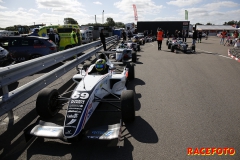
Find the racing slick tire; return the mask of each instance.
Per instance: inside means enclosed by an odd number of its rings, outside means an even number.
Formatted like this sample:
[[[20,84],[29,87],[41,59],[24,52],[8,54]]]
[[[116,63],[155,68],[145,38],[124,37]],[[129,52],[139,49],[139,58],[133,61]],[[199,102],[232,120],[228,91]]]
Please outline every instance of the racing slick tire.
[[[133,63],[128,63],[127,67],[128,69],[128,78],[129,80],[133,80],[135,77],[135,71]]]
[[[171,49],[171,44],[168,43],[168,49]]]
[[[168,47],[169,42],[167,39],[166,44]]]
[[[137,56],[136,57],[136,52],[133,52],[132,55],[132,62],[136,62]]]
[[[174,48],[176,47],[172,46],[171,47],[171,52],[174,52]]]
[[[186,53],[187,53],[187,47],[185,47],[187,46],[183,47],[183,52]]]
[[[57,90],[58,89],[54,89],[46,88],[39,93],[36,102],[36,110],[38,115],[43,118],[50,118],[54,116],[59,112],[60,108],[58,108],[59,103],[58,103],[57,99],[59,95],[59,94]]]
[[[128,123],[130,123],[134,121],[135,119],[135,102],[134,91],[132,90],[124,90],[123,92],[122,90],[121,97],[121,101],[120,99],[121,106],[121,110],[122,118],[123,122]]]
[[[137,46],[137,51],[138,51],[142,50],[140,49],[140,45]]]

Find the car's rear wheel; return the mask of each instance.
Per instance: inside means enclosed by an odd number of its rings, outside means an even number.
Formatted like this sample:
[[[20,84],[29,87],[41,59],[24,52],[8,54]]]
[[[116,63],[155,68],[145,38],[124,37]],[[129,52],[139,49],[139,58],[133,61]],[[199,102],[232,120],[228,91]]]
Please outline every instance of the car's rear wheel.
[[[183,46],[183,52],[186,53],[187,53],[187,46]]]
[[[136,56],[136,52],[133,52],[132,55],[132,62],[136,62],[137,57]]]
[[[128,123],[130,123],[134,121],[135,119],[135,104],[134,91],[130,90],[124,90],[123,92],[122,90],[121,97],[121,110],[122,118],[123,122]]]
[[[171,48],[171,52],[174,52],[174,48],[175,48],[172,44]]]
[[[130,63],[129,62],[127,66],[128,70],[128,78],[129,80],[133,80],[135,77],[135,73],[134,64]]]
[[[39,116],[43,118],[50,118],[54,116],[59,112],[60,108],[58,108],[59,103],[58,103],[57,99],[59,95],[59,94],[57,90],[58,89],[54,89],[46,88],[39,93],[36,102],[36,110]]]
[[[168,44],[168,49],[171,49],[171,44]]]
[[[139,44],[137,47],[138,51],[142,50],[141,49]]]

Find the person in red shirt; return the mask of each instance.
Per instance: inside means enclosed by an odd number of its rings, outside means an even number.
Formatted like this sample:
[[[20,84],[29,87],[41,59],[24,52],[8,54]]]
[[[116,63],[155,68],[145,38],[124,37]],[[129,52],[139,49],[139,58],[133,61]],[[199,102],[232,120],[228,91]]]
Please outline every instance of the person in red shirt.
[[[227,33],[224,29],[223,32],[221,34],[220,45],[223,44],[224,46],[224,40],[227,34]]]
[[[157,32],[157,38],[158,46],[158,50],[161,50],[161,48],[163,37],[163,32],[161,28],[159,28]]]

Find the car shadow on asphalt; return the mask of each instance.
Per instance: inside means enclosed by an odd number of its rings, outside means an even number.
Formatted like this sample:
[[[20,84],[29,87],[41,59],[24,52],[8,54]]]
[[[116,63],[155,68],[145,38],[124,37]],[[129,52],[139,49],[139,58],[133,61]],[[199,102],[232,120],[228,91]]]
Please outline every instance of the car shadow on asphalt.
[[[141,93],[136,93],[135,87],[141,85],[141,86],[146,84],[145,83],[145,82],[140,79],[136,78],[135,79],[129,82],[128,82],[127,86],[128,90],[133,90],[135,94],[135,111],[136,111],[140,110],[141,106],[141,104],[139,100],[142,96]]]
[[[5,132],[3,132],[0,136],[0,152],[0,159],[17,159],[24,151],[30,144],[31,141],[27,142],[26,141],[25,136],[23,132],[23,130],[25,130],[32,125],[34,125],[39,120],[37,113],[35,109],[33,109],[29,112],[23,117],[14,123],[13,125],[9,126],[9,123],[7,127],[8,127]],[[51,121],[50,119],[45,119],[46,121],[50,121],[60,125],[62,125],[64,120],[64,116],[63,115],[59,113],[53,119],[55,120]],[[64,92],[73,81],[71,79],[65,83],[65,84],[58,89],[60,93]],[[14,111],[19,108],[26,107],[29,104],[23,104],[23,105],[18,107],[18,108],[14,109]],[[15,158],[9,158],[9,156],[12,157],[17,157]],[[17,138],[16,138],[19,134],[21,136]],[[7,116],[6,114],[2,116]],[[37,120],[34,119],[38,118]]]
[[[132,137],[138,141],[142,143],[158,143],[159,139],[156,133],[149,123],[147,122],[139,116],[136,116],[133,123],[123,125],[122,130],[120,141],[122,141],[122,147],[115,146],[111,146],[111,141],[91,140],[82,140],[72,144],[68,143],[64,143],[58,140],[53,142],[49,139],[37,138],[27,150],[27,159],[31,159],[36,155],[42,155],[54,157],[64,157],[68,159],[79,159],[81,156],[81,159],[133,159],[132,153],[134,149],[133,144],[128,140]],[[68,155],[70,157],[65,157]]]

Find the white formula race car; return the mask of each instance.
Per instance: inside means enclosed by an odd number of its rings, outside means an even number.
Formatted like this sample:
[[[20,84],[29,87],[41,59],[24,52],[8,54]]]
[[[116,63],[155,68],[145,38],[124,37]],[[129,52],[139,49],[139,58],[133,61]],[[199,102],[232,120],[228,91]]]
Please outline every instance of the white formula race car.
[[[136,62],[137,59],[136,52],[125,43],[123,43],[119,44],[116,48],[117,49],[112,49],[111,52],[108,52],[110,60],[114,60],[118,62]]]
[[[134,100],[135,94],[133,90],[127,90],[126,84],[128,80],[135,79],[134,64],[128,63],[124,66],[114,64],[109,60],[107,55],[104,52],[97,57],[106,59],[107,69],[106,73],[101,73],[97,72],[94,64],[92,65],[86,70],[82,68],[78,68],[78,73],[72,77],[73,81],[77,83],[77,85],[69,98],[60,96],[57,89],[43,89],[39,94],[36,101],[36,110],[39,116],[43,118],[50,118],[56,115],[61,108],[62,101],[67,101],[68,104],[65,117],[64,125],[62,126],[49,122],[45,122],[41,120],[35,124],[25,132],[25,137],[29,136],[33,136],[51,138],[57,138],[70,143],[74,142],[79,139],[79,136],[83,136],[88,139],[107,140],[119,139],[121,135],[122,120],[125,123],[132,123],[135,119],[135,102]],[[121,117],[120,123],[95,128],[87,131],[83,129],[93,113],[97,108],[100,102],[103,103],[108,103],[116,108],[114,112],[118,111],[121,112]],[[105,99],[105,97],[111,95],[112,95],[113,99]],[[119,105],[112,104],[113,101]]]

